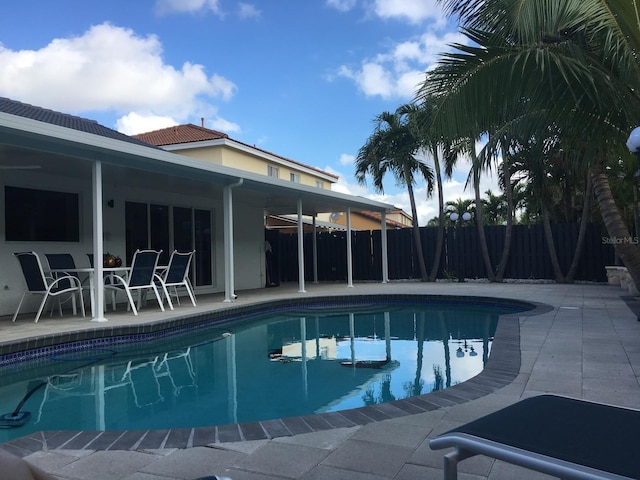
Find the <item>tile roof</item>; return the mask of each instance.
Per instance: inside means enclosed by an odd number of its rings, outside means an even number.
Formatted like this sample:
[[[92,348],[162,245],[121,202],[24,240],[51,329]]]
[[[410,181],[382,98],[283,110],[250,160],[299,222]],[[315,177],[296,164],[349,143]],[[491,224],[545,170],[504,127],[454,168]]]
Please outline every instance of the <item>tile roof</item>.
[[[178,125],[166,128],[134,135],[134,137],[157,146],[162,146],[204,141],[215,140],[225,138],[229,138],[227,134],[217,131],[197,126],[193,124],[186,124],[184,125]]]
[[[264,153],[318,172],[331,177],[338,179],[339,177],[333,174],[305,164],[259,148],[254,145],[250,145],[231,138],[227,134],[214,130],[192,124],[184,124],[135,135],[133,137],[160,147],[165,146],[204,141],[208,141],[222,139],[228,139],[257,151]]]
[[[39,107],[2,97],[0,97],[0,112],[22,117],[42,122],[100,136],[135,144],[156,148],[155,146],[136,138],[124,134],[99,124],[96,121],[51,110]]]

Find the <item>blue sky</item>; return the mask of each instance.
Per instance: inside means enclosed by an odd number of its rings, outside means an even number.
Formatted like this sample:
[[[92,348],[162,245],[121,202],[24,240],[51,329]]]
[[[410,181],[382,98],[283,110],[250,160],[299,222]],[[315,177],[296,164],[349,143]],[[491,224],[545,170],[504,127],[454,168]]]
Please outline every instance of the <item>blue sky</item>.
[[[353,159],[373,130],[375,116],[411,101],[417,85],[448,44],[463,41],[454,24],[444,18],[441,7],[433,0],[271,0],[267,1],[203,0],[57,0],[53,2],[25,0],[3,3],[0,9],[0,96],[93,119],[128,135],[184,123],[193,123],[226,132],[235,139],[341,176],[335,190],[388,202],[411,212],[406,195],[390,178],[382,196],[355,183]],[[437,213],[435,200],[428,200],[420,183],[416,191],[421,225]],[[465,168],[445,188],[445,201],[473,196],[463,191]]]

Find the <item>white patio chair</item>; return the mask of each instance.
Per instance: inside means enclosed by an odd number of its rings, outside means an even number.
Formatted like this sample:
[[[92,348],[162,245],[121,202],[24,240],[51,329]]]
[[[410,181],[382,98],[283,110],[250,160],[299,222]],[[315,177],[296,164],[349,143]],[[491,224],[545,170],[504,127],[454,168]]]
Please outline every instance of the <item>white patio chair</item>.
[[[194,307],[196,304],[193,288],[189,279],[189,269],[195,250],[190,252],[182,253],[174,250],[171,255],[167,268],[162,274],[156,275],[156,279],[161,286],[166,297],[170,308],[173,310],[173,304],[170,297],[169,290],[172,289],[176,298],[176,302],[180,305],[180,302],[177,287],[185,287]]]
[[[122,291],[126,293],[130,307],[136,316],[138,313],[142,297],[142,292],[152,288],[154,292],[161,310],[164,311],[163,301],[160,296],[154,280],[159,256],[162,251],[148,250],[136,250],[133,257],[131,268],[126,276],[122,276],[115,274],[105,278],[105,283],[107,279],[113,283],[105,284],[104,288],[113,292]],[[138,290],[138,306],[137,308],[130,292]],[[115,311],[115,296],[112,296],[112,303]]]
[[[82,286],[77,277],[69,275],[62,275],[57,278],[53,278],[45,276],[39,256],[34,252],[18,252],[14,254],[20,263],[23,273],[27,288],[23,294],[12,320],[14,323],[18,315],[26,294],[37,295],[42,295],[43,299],[37,312],[34,322],[38,322],[47,300],[51,297],[56,297],[66,294],[71,293],[73,314],[77,316],[77,310],[75,294],[79,295],[83,318],[85,313],[82,291]]]

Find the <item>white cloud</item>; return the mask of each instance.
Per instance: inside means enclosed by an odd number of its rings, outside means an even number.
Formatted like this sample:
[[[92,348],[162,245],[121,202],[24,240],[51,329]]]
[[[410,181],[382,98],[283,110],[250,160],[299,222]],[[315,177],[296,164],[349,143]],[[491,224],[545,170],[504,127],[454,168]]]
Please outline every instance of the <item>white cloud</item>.
[[[116,125],[117,130],[127,135],[134,135],[140,133],[147,132],[169,127],[179,123],[170,117],[151,115],[145,115],[134,112],[130,112],[130,113],[118,119]]]
[[[327,0],[326,4],[331,7],[337,9],[338,11],[345,12],[349,11],[355,7],[357,0]]]
[[[239,16],[244,19],[249,18],[258,18],[261,16],[261,12],[258,8],[251,4],[241,2],[239,5]]]
[[[342,165],[353,165],[355,161],[355,157],[354,155],[346,154],[342,154],[339,159],[339,163]]]
[[[432,32],[428,32],[415,39],[395,44],[387,52],[378,54],[373,58],[364,60],[359,67],[353,67],[342,65],[338,70],[338,76],[350,79],[356,84],[357,88],[367,96],[378,96],[385,99],[395,98],[404,99],[411,99],[415,94],[417,89],[424,80],[425,72],[433,67],[440,53],[448,49],[448,45],[456,42],[460,43],[464,42],[464,37],[456,32],[451,32],[438,36]]]
[[[233,82],[217,74],[215,74],[211,77],[210,82],[212,89],[211,93],[215,96],[221,96],[224,100],[228,100],[236,93],[237,87]]]
[[[376,194],[372,194],[370,190],[365,186],[360,185],[356,183],[350,183],[346,180],[345,176],[340,175],[338,181],[331,186],[331,190],[336,192],[369,198],[374,198]],[[329,167],[322,170],[335,174],[335,175],[339,175],[339,173]]]
[[[418,24],[428,19],[434,20],[439,24],[444,24],[445,20],[445,16],[441,5],[435,0],[375,0],[374,7],[375,14],[382,18],[389,18],[405,20],[413,24]]]
[[[71,113],[92,112],[113,112],[126,115],[120,120],[123,127],[130,128],[133,122],[146,123],[145,118],[154,123],[159,117],[182,121],[195,114],[204,115],[216,109],[210,104],[213,99],[229,100],[238,89],[234,83],[218,74],[208,77],[204,66],[185,62],[179,69],[163,62],[162,45],[156,36],[138,36],[131,30],[104,23],[92,27],[80,36],[67,38],[55,39],[41,49],[14,51],[0,46],[0,95],[52,109]]]
[[[210,11],[221,16],[222,13],[219,6],[219,0],[156,0],[155,7],[156,11],[161,14],[178,13],[196,13],[202,11]]]
[[[232,133],[239,132],[241,129],[237,123],[231,122],[220,117],[217,117],[212,120],[211,124],[211,128],[217,130],[227,133]]]

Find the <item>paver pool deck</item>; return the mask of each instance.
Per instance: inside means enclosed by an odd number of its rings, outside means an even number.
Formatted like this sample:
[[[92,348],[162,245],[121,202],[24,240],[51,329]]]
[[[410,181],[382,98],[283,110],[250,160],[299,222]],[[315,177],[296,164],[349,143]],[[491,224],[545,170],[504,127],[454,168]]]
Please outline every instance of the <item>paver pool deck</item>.
[[[535,311],[512,315],[501,320],[499,329],[509,323],[507,330],[498,332],[487,370],[492,370],[450,390],[424,396],[417,402],[379,408],[377,417],[366,421],[311,428],[311,433],[272,437],[267,426],[259,440],[245,440],[242,429],[237,429],[242,441],[215,441],[203,446],[172,448],[168,431],[160,448],[139,448],[122,450],[73,449],[63,445],[35,449],[27,443],[11,442],[0,444],[0,448],[16,454],[59,479],[190,480],[209,475],[225,476],[237,480],[301,479],[308,480],[339,479],[367,480],[382,479],[442,479],[442,458],[446,451],[432,451],[428,444],[430,439],[445,431],[531,396],[549,393],[640,409],[640,323],[637,319],[640,301],[616,286],[597,284],[564,285],[529,283],[393,283],[363,283],[350,288],[343,284],[307,284],[305,293],[299,293],[297,284],[252,291],[240,291],[235,303],[223,303],[221,294],[199,296],[197,308],[185,302],[173,312],[162,313],[151,304],[136,317],[125,312],[108,313],[109,322],[100,324],[76,317],[44,316],[37,325],[27,314],[13,324],[10,317],[0,317],[0,344],[27,338],[135,323],[147,323],[191,313],[201,313],[272,300],[321,296],[399,294],[454,295],[505,298],[532,302],[540,306]],[[478,455],[459,464],[460,479],[541,479],[550,477]]]

